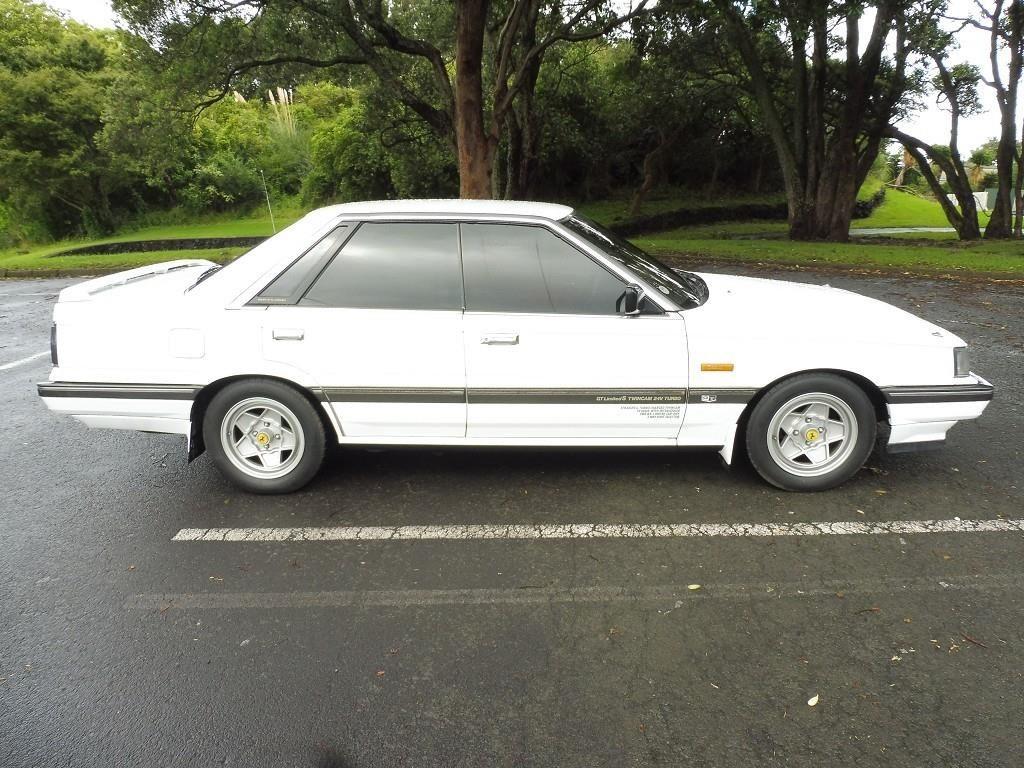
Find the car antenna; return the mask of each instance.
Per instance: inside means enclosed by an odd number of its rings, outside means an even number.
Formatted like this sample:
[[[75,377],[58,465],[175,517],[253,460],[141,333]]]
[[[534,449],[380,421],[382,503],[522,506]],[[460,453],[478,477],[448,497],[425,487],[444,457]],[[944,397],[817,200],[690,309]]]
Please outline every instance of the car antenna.
[[[276,234],[276,227],[268,189],[263,170],[260,168],[260,173],[264,189],[271,221],[273,233]]]

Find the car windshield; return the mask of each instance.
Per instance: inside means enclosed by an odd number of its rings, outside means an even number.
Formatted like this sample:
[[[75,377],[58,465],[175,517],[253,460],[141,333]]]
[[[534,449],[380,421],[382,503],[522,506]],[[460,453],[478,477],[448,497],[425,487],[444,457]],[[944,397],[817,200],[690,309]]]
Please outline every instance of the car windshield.
[[[709,298],[707,284],[699,276],[682,270],[676,271],[628,241],[589,219],[574,213],[561,221],[563,225],[606,254],[620,262],[628,269],[653,286],[679,306],[685,308],[700,306]]]

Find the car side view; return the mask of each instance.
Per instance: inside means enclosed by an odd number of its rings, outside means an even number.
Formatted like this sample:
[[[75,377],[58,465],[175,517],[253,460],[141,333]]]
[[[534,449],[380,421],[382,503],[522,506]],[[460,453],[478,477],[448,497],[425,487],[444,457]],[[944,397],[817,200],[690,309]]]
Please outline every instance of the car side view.
[[[310,482],[323,462],[328,441],[351,445],[514,446],[668,446],[708,448],[730,463],[740,440],[761,477],[782,489],[812,491],[835,487],[857,472],[875,445],[878,422],[888,422],[888,451],[908,451],[939,446],[956,422],[979,417],[993,396],[993,386],[969,370],[966,343],[947,331],[891,305],[831,287],[674,270],[563,205],[499,201],[394,201],[344,204],[315,211],[224,267],[202,260],[172,261],[87,281],[61,291],[51,333],[53,370],[37,390],[48,408],[92,426],[186,435],[190,460],[207,450],[220,470],[241,488],[258,493],[288,493]]]

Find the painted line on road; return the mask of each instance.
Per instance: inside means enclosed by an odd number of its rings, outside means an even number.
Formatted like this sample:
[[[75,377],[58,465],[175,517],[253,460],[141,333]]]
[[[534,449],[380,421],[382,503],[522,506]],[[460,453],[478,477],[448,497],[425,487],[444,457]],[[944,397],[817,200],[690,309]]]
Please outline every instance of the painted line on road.
[[[50,354],[49,349],[24,358],[0,365],[0,371],[4,371],[12,369],[28,363],[47,355]]]
[[[962,577],[943,580],[932,578],[894,578],[859,581],[776,582],[704,584],[697,591],[684,584],[639,586],[482,588],[452,589],[342,590],[279,592],[218,592],[138,594],[129,597],[123,605],[128,610],[208,609],[302,609],[360,607],[391,607],[398,608],[442,606],[631,603],[666,604],[666,613],[694,601],[721,599],[750,601],[786,599],[835,598],[838,593],[850,597],[857,595],[894,595],[930,592],[977,590],[1021,590],[1024,585],[1024,573]]]
[[[786,537],[801,536],[912,534],[977,532],[1024,532],[1024,519],[942,519],[913,521],[777,523],[607,524],[589,523],[538,525],[483,525],[364,527],[188,528],[179,530],[171,540],[179,542],[299,542],[441,540],[532,540],[648,538]]]

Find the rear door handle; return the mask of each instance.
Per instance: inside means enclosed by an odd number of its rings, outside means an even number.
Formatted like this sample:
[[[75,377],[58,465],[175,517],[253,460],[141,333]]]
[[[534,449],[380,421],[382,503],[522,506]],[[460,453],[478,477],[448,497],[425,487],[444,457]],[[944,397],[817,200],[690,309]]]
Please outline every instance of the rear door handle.
[[[495,345],[519,345],[519,333],[511,332],[513,333],[486,333],[480,337],[480,344]]]
[[[273,329],[272,334],[272,338],[275,340],[294,340],[299,341],[304,339],[304,330],[300,329]]]

